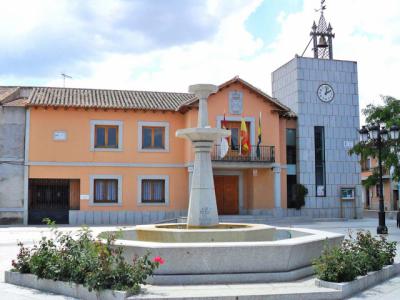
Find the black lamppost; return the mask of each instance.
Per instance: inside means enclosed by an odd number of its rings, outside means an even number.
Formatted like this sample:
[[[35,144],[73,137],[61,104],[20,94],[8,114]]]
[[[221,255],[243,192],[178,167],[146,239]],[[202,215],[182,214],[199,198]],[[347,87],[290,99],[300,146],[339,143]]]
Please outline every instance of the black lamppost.
[[[379,201],[379,214],[378,212],[379,220],[379,224],[377,228],[377,234],[387,234],[388,230],[385,221],[384,199],[383,196],[383,178],[382,155],[382,147],[389,139],[389,135],[387,130],[383,126],[381,129],[380,125],[374,125],[368,128],[364,125],[359,131],[360,135],[360,139],[362,143],[370,142],[377,147],[378,153],[379,179],[380,184],[379,189],[380,194]],[[398,140],[399,136],[399,128],[396,126],[392,126],[390,129],[390,139],[396,141]]]

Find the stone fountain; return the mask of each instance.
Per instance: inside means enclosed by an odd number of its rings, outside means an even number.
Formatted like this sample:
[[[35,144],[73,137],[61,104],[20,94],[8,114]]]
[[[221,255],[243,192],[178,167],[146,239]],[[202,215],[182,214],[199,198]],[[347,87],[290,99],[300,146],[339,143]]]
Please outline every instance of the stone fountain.
[[[217,91],[217,86],[206,84],[191,85],[189,91],[196,94],[199,100],[198,128],[181,129],[176,132],[176,136],[188,139],[192,142],[195,153],[194,169],[192,178],[187,223],[176,223],[140,225],[122,230],[122,237],[116,241],[116,245],[123,247],[126,260],[130,261],[137,255],[142,255],[149,251],[154,255],[162,256],[167,262],[160,267],[152,278],[152,284],[196,284],[262,282],[287,281],[298,279],[312,274],[311,261],[320,255],[325,245],[331,246],[339,244],[343,240],[343,235],[309,229],[276,227],[260,224],[219,223],[210,152],[214,142],[231,134],[228,130],[212,128],[208,125],[207,100],[209,95]]]
[[[209,95],[217,91],[217,87],[209,84],[198,84],[189,87],[189,92],[196,94],[199,100],[198,127],[178,130],[175,136],[185,138],[191,141],[193,145],[195,153],[194,169],[192,179],[189,203],[187,223],[187,228],[206,227],[216,227],[219,223],[214,185],[210,152],[214,143],[219,139],[230,136],[230,131],[225,129],[211,128],[208,123],[208,117],[207,100]]]

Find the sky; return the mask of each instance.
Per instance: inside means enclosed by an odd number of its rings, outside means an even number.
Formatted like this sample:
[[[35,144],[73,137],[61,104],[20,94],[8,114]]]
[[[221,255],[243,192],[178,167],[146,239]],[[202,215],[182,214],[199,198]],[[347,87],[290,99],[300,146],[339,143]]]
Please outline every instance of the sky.
[[[314,10],[320,7],[320,0],[56,0],[0,0],[0,85],[17,85],[64,86],[60,73],[66,73],[73,78],[66,81],[66,87],[75,87],[186,92],[189,85],[199,83],[221,84],[237,75],[271,95],[271,72],[291,59],[297,54],[301,55],[309,40],[312,22],[319,20],[319,13]],[[325,13],[327,21],[331,23],[336,37],[333,43],[334,58],[358,61],[360,103],[361,109],[370,103],[381,104],[380,95],[390,95],[400,99],[400,81],[398,75],[400,68],[400,0],[326,0],[327,9]],[[311,57],[311,48],[304,54]]]

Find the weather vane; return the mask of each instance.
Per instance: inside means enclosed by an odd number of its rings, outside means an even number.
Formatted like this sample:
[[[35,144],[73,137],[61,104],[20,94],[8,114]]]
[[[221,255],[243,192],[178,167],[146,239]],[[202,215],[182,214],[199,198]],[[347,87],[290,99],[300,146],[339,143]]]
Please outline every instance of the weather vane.
[[[321,0],[321,5],[320,9],[315,9],[316,12],[320,12],[319,11],[323,12],[326,8],[325,1],[327,0]]]

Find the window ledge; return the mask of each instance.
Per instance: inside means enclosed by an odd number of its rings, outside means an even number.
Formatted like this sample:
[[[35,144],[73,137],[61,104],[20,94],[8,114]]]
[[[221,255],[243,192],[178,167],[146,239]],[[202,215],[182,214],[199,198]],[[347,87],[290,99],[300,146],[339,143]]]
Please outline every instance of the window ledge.
[[[89,206],[108,206],[106,207],[113,206],[122,206],[122,203],[90,203]]]
[[[163,153],[169,152],[169,150],[167,149],[150,149],[140,148],[139,147],[138,152],[142,152],[157,153],[157,152],[160,153],[160,152]]]
[[[137,205],[140,206],[154,206],[169,207],[169,204],[167,203],[148,203],[138,202]]]
[[[124,150],[121,148],[94,148],[90,150],[93,152],[120,152]]]

